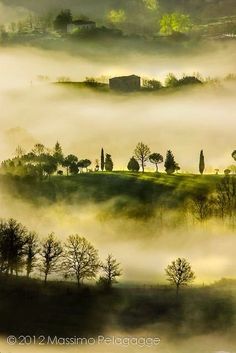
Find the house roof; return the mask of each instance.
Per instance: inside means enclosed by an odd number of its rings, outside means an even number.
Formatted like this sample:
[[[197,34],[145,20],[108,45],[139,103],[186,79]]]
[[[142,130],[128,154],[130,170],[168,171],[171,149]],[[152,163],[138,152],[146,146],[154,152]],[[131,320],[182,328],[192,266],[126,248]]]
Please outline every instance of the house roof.
[[[110,80],[117,79],[124,79],[135,78],[139,78],[140,80],[140,76],[139,76],[132,74],[134,75],[124,76],[120,76],[111,78]]]
[[[82,25],[95,24],[95,22],[94,21],[86,20],[76,20],[72,22],[72,24],[77,25]]]

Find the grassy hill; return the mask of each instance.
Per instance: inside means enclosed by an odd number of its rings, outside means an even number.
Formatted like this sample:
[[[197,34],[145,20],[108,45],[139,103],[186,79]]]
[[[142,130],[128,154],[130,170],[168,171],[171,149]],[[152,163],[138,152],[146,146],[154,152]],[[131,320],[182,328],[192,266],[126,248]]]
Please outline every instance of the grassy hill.
[[[157,206],[173,209],[183,206],[184,202],[200,193],[206,194],[214,191],[222,176],[212,175],[190,175],[181,174],[171,175],[151,173],[139,173],[121,172],[103,173],[99,172],[97,173],[84,173],[73,176],[56,176],[40,181],[30,177],[4,176],[0,176],[0,184],[1,188],[4,192],[17,198],[21,198],[40,206],[46,203],[54,203],[60,201],[72,204],[99,203],[114,201],[109,211],[117,214],[122,213],[126,216],[131,217],[150,217]]]

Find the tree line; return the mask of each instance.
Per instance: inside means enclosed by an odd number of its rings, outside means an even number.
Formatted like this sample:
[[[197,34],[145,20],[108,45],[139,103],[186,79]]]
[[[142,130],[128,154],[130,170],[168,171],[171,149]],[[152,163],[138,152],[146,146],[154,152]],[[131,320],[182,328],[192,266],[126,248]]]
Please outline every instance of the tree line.
[[[33,274],[40,273],[43,277],[46,284],[49,276],[53,274],[62,274],[64,278],[71,278],[77,281],[78,287],[82,284],[84,280],[95,279],[100,273],[99,283],[109,288],[117,281],[117,277],[121,276],[122,271],[118,262],[110,253],[104,262],[100,261],[97,249],[85,238],[76,234],[68,237],[64,244],[56,238],[56,236],[52,233],[40,241],[38,235],[34,232],[29,231],[20,223],[13,219],[2,220],[0,224],[0,274],[13,275],[17,276],[21,273],[25,274],[28,278]]]
[[[122,268],[113,255],[109,254],[104,262],[99,259],[98,250],[84,237],[77,234],[71,235],[63,243],[52,233],[40,241],[38,235],[34,232],[29,231],[20,223],[13,219],[1,220],[0,225],[0,275],[17,276],[23,273],[28,279],[33,274],[39,273],[43,276],[45,285],[50,275],[62,275],[64,279],[71,279],[77,282],[79,288],[85,280],[94,280],[99,276],[97,283],[108,289],[113,285],[122,274]],[[183,258],[178,258],[170,263],[165,270],[166,275],[169,282],[176,287],[177,295],[180,288],[189,284],[195,279],[195,275],[188,261]]]
[[[93,167],[92,167],[92,162],[89,158],[80,159],[74,154],[64,155],[62,147],[58,141],[51,150],[40,143],[37,143],[30,152],[26,153],[20,146],[18,146],[15,153],[15,157],[11,159],[6,160],[1,163],[1,169],[3,173],[24,176],[28,175],[37,177],[41,179],[44,177],[50,178],[50,176],[56,173],[59,175],[64,175],[63,167],[65,169],[66,175],[75,175],[84,172],[113,171],[114,165],[111,154],[105,153],[103,148],[101,149],[100,160],[96,159]],[[155,170],[158,174],[159,165],[164,162],[165,172],[170,175],[180,170],[180,166],[175,160],[174,153],[170,150],[167,151],[165,159],[159,152],[152,152],[147,144],[140,142],[135,147],[134,152],[127,165],[127,170],[134,172],[145,171],[146,164],[149,162],[155,166]],[[199,172],[202,176],[205,170],[205,159],[203,150],[201,150],[199,160]],[[223,170],[225,175],[230,175],[232,167]],[[232,152],[232,158],[236,161],[236,150]],[[219,169],[215,169],[216,174],[219,174]]]

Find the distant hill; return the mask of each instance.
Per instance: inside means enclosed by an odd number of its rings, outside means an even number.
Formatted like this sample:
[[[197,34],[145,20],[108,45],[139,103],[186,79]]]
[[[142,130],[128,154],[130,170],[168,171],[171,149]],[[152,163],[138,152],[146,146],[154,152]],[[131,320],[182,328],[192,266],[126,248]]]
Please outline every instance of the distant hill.
[[[23,7],[29,10],[44,13],[47,11],[55,11],[62,8],[69,8],[76,13],[82,13],[91,17],[92,18],[103,18],[110,9],[125,9],[130,17],[142,13],[144,6],[144,0],[99,0],[101,1],[93,0],[49,0],[51,1],[43,0],[40,1],[36,0],[3,0],[1,1],[5,6]],[[167,12],[178,11],[190,13],[192,16],[210,18],[224,16],[228,16],[236,14],[236,4],[235,0],[167,0],[159,0],[160,7],[162,11]]]

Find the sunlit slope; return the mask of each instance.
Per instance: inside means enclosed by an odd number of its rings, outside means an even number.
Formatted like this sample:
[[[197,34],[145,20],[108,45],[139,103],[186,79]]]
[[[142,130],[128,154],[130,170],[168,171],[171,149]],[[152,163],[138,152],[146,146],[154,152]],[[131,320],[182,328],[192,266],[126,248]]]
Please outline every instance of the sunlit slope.
[[[84,173],[73,176],[53,176],[50,180],[36,181],[35,179],[4,176],[0,177],[2,189],[18,198],[22,198],[37,203],[41,203],[42,198],[47,202],[53,203],[59,201],[77,203],[75,204],[90,202],[98,203],[116,200],[116,207],[121,208],[128,206],[138,207],[138,205],[144,205],[148,207],[157,206],[164,206],[172,208],[181,207],[186,200],[193,197],[199,193],[209,193],[214,190],[221,177],[216,175],[185,175],[183,174],[171,175],[151,173],[143,173],[115,172],[109,173],[106,172],[102,173]]]

